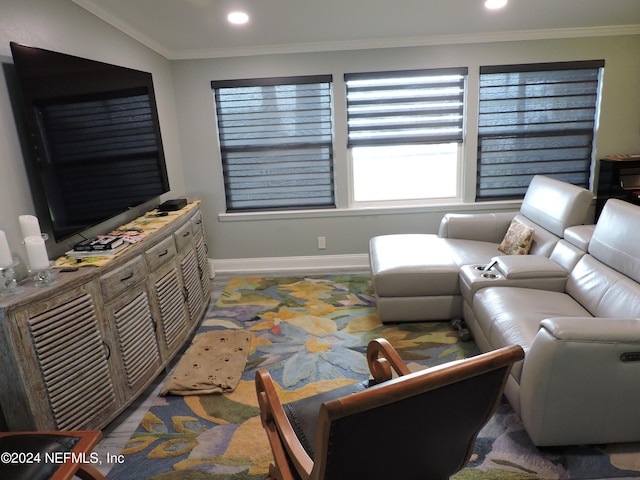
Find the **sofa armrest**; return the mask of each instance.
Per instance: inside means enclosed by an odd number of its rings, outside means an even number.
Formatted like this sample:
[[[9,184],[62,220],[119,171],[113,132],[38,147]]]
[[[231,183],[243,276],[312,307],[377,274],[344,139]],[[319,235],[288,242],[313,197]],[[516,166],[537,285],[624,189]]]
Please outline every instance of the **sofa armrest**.
[[[505,278],[514,280],[521,279],[530,279],[545,278],[549,279],[556,278],[561,278],[566,279],[568,275],[564,268],[549,258],[539,255],[504,255],[494,257],[491,261],[495,261],[497,270],[503,274]]]
[[[569,341],[599,343],[637,343],[640,351],[640,318],[611,318],[589,317],[561,317],[545,319],[540,324],[541,329],[547,330],[557,341]]]
[[[640,396],[640,355],[636,355],[640,350],[640,318],[617,318],[569,317],[544,319],[540,324],[540,328],[528,350],[520,379],[520,414],[528,433],[536,445],[541,446],[638,441],[640,437],[640,411],[635,403]]]
[[[485,241],[495,243],[500,243],[504,237],[510,224],[517,212],[500,212],[498,213],[458,214],[449,213],[445,215],[441,221],[439,231],[439,237],[448,238]]]

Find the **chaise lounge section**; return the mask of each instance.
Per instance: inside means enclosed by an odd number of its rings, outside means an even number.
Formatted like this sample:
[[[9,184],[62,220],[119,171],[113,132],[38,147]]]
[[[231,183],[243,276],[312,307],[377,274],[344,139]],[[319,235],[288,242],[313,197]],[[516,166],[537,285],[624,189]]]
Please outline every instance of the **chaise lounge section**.
[[[533,239],[529,251],[531,255],[549,257],[568,227],[583,224],[593,197],[588,190],[544,176],[534,176],[518,213],[511,212],[480,214],[446,214],[441,223],[439,234],[399,234],[378,236],[369,240],[370,265],[379,318],[384,323],[415,321],[446,320],[462,316],[462,299],[458,278],[461,267],[472,264],[486,264],[495,256],[504,254],[499,248],[513,221],[533,230]]]

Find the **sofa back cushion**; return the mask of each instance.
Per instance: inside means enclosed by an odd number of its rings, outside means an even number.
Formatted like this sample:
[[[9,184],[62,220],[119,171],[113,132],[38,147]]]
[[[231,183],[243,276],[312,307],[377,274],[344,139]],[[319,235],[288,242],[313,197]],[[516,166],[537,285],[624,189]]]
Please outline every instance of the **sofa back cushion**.
[[[591,255],[584,255],[578,262],[571,272],[566,285],[566,292],[570,295],[595,317],[614,317],[627,318],[640,317],[640,284],[615,270],[605,265]]]
[[[563,237],[563,232],[568,227],[583,224],[594,195],[591,192],[583,188],[547,177],[538,175],[533,178],[528,188],[519,212],[535,223],[559,237]]]
[[[588,253],[606,265],[640,283],[640,242],[638,236],[638,230],[640,226],[640,207],[615,199],[609,199],[605,205],[599,218],[589,244]]]
[[[526,226],[534,229],[532,244],[529,251],[529,255],[541,255],[549,257],[560,238],[560,237],[541,227],[523,215],[519,213],[513,218],[516,220]]]

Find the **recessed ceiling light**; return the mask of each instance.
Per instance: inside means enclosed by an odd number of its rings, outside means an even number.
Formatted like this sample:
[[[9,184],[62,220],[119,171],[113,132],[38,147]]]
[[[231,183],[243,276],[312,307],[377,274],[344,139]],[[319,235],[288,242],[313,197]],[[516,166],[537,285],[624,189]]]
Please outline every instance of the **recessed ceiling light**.
[[[238,25],[247,23],[249,19],[249,17],[245,12],[237,11],[229,14],[227,18],[230,23]]]
[[[485,3],[485,7],[489,9],[498,9],[502,8],[507,5],[507,0],[486,0]]]

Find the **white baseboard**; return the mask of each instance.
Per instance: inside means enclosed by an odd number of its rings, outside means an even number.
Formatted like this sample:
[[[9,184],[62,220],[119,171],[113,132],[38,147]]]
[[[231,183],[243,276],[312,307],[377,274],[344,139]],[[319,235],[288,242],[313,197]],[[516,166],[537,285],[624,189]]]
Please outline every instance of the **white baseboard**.
[[[209,259],[212,276],[217,272],[222,273],[248,273],[301,271],[323,271],[345,269],[369,269],[369,258],[368,253],[363,254],[330,255],[284,257],[247,258],[241,259]]]

